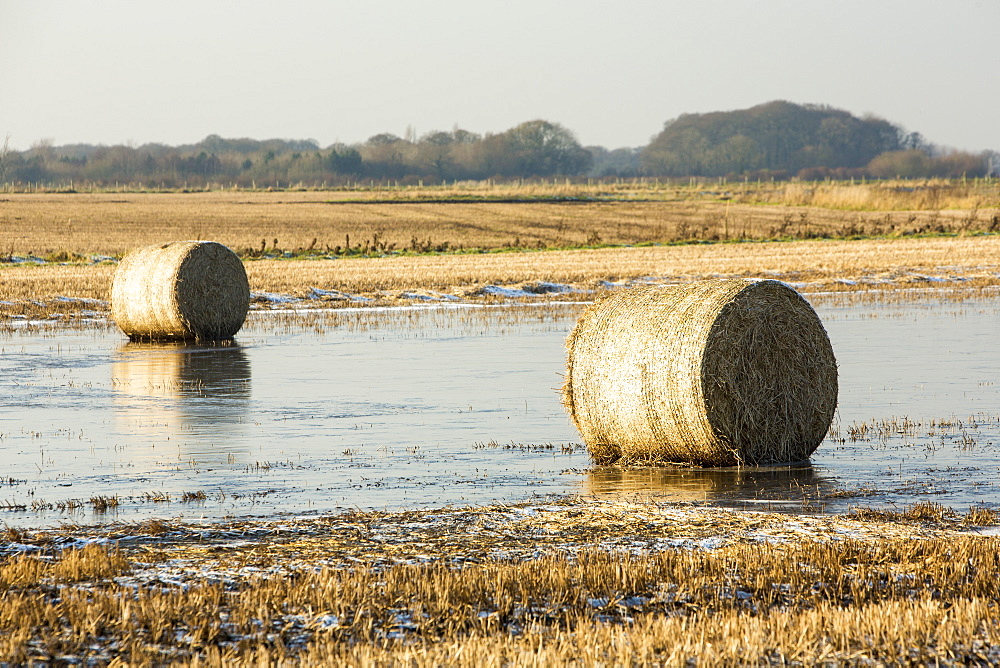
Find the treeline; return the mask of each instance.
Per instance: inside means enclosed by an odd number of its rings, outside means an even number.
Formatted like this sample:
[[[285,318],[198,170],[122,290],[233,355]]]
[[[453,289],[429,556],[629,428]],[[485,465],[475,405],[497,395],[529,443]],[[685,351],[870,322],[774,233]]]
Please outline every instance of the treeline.
[[[843,110],[777,101],[738,111],[683,115],[668,122],[647,147],[608,149],[598,146],[582,147],[572,132],[557,123],[541,120],[522,123],[501,133],[481,135],[458,128],[402,137],[385,132],[357,145],[337,144],[323,148],[315,140],[282,140],[226,139],[214,134],[195,144],[174,147],[160,144],[102,146],[82,145],[54,146],[51,141],[40,141],[24,152],[0,148],[0,184],[107,186],[116,184],[174,189],[224,184],[250,188],[305,186],[334,186],[362,182],[412,184],[491,179],[666,177],[801,178],[984,176],[1000,165],[994,152],[975,154],[941,150],[885,120],[872,117],[858,118]]]
[[[926,142],[919,133],[907,133],[900,127],[877,117],[858,118],[847,112],[826,106],[793,104],[781,100],[744,110],[684,115],[666,123],[664,130],[641,152],[642,173],[679,177],[702,176],[737,176],[788,178],[793,176],[808,180],[867,176],[879,178],[984,176],[992,168],[990,152],[976,154],[942,150]]]

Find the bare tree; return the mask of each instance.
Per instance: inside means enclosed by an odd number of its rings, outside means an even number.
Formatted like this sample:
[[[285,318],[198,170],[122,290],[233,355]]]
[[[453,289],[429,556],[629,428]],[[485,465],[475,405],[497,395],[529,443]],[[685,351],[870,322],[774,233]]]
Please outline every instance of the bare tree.
[[[0,149],[0,185],[6,184],[9,170],[9,156],[11,152],[10,148],[9,148],[10,134],[8,133],[5,138],[3,145]]]

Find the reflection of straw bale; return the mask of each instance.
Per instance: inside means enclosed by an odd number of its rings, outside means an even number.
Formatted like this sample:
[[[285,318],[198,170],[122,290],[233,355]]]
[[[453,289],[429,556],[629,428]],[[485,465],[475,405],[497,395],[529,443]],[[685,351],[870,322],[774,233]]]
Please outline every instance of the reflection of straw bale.
[[[251,365],[243,349],[229,341],[209,344],[130,342],[119,348],[112,365],[113,401],[116,406],[115,418],[129,439],[136,437],[152,442],[164,437],[176,439],[178,452],[213,453],[217,457],[238,451],[236,440],[230,439],[240,430],[235,426],[241,422],[246,413],[251,395]],[[227,444],[224,449],[217,449],[216,444],[221,437]],[[134,452],[129,456],[134,459],[138,454]]]
[[[648,494],[676,501],[728,500],[758,499],[762,493],[777,492],[776,498],[791,498],[791,492],[826,484],[825,480],[817,476],[809,464],[804,466],[756,467],[732,467],[699,469],[687,467],[595,467],[584,480],[585,493],[592,495],[615,495]]]
[[[581,317],[568,339],[568,371],[563,400],[596,462],[683,462],[706,466],[797,462],[809,457],[827,432],[837,403],[837,369],[832,347],[820,320],[808,303],[784,283],[741,279],[717,279],[680,286],[646,287],[612,294],[591,306]]]
[[[234,399],[244,399],[249,396],[250,364],[241,346],[230,343],[215,344],[155,343],[130,342],[120,348],[112,366],[113,381],[117,392],[126,395],[150,397],[180,397],[197,396],[199,404],[216,403],[231,405]]]
[[[138,355],[127,347],[122,349],[112,365],[112,376],[116,393],[140,397],[181,397],[184,384],[182,371],[185,356],[172,348],[165,348],[157,350],[142,350],[146,354]]]
[[[190,339],[213,340],[232,338],[244,323],[249,304],[249,285],[243,264],[231,250],[218,243],[188,241],[141,248],[125,256],[115,273],[111,292],[112,318],[131,339]]]

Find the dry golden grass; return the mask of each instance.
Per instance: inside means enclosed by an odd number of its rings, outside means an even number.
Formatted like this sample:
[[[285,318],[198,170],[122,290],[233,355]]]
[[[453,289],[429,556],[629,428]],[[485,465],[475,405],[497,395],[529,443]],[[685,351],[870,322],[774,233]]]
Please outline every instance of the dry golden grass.
[[[379,258],[342,258],[334,260],[255,260],[246,262],[251,291],[307,297],[310,288],[333,289],[373,298],[375,304],[394,304],[411,301],[402,293],[427,290],[478,299],[491,299],[478,294],[484,285],[528,286],[542,282],[556,282],[598,292],[607,288],[606,282],[630,282],[652,277],[661,282],[683,282],[712,277],[763,277],[789,281],[804,293],[923,287],[934,286],[927,277],[947,280],[965,290],[1000,285],[1000,237],[982,236],[832,241],[828,240],[599,249],[455,255],[394,256]],[[108,300],[114,265],[0,265],[0,303],[0,316],[23,315],[44,317],[51,313],[78,314],[83,311],[106,310],[108,305],[76,301],[60,301],[57,297]],[[331,306],[339,302],[318,301],[303,304]],[[575,296],[589,300],[593,293]]]
[[[4,233],[0,255],[102,254],[119,256],[136,247],[185,239],[212,239],[239,251],[269,249],[419,248],[566,247],[601,244],[665,243],[693,239],[711,240],[930,233],[1000,230],[1000,188],[995,181],[972,184],[912,182],[865,184],[738,184],[685,187],[651,184],[520,186],[482,186],[326,192],[259,192],[225,191],[182,193],[5,194],[0,201],[0,227]]]
[[[695,658],[699,665],[984,662],[1000,661],[997,600],[1000,595],[1000,539],[939,526],[926,511],[922,525],[858,522],[836,517],[788,517],[676,506],[570,503],[524,511],[516,507],[397,513],[350,513],[335,517],[210,528],[177,524],[136,541],[145,524],[86,530],[78,527],[19,536],[19,541],[37,545],[45,556],[10,556],[0,567],[0,662],[177,663],[181,665],[520,665],[686,665]],[[57,549],[62,534],[121,540],[117,548]],[[693,547],[714,535],[716,548]]]
[[[311,287],[340,290],[394,303],[402,291],[431,290],[467,296],[487,284],[566,283],[585,289],[601,289],[603,282],[633,281],[650,276],[676,282],[716,276],[761,276],[808,284],[802,291],[854,289],[843,280],[888,279],[895,285],[921,281],[911,273],[972,279],[966,284],[995,285],[997,237],[967,235],[1000,227],[1000,188],[995,181],[972,183],[782,184],[737,184],[680,188],[652,183],[598,185],[500,186],[481,185],[340,192],[269,192],[6,194],[0,199],[1,258],[30,253],[71,262],[93,254],[118,255],[136,247],[180,239],[206,238],[222,242],[252,258],[286,249],[312,250],[338,259],[299,261],[264,259],[247,262],[252,291],[304,296]],[[57,296],[107,301],[114,264],[19,264],[0,262],[0,303],[0,314],[41,316],[107,308],[101,305],[54,301]],[[497,249],[709,240],[847,236],[859,234],[889,235],[881,239],[776,243],[717,243],[667,247],[604,248],[520,253],[426,254],[427,249],[450,247]],[[907,234],[919,232],[956,232],[956,237],[913,238]],[[358,253],[386,254],[391,247],[420,251],[367,258]]]

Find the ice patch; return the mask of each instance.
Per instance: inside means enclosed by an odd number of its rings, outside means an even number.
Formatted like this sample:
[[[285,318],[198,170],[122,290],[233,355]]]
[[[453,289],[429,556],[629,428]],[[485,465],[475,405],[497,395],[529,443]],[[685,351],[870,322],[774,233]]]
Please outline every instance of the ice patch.
[[[487,285],[480,290],[480,294],[487,295],[494,295],[509,298],[526,297],[535,294],[519,288],[508,288],[496,285]]]
[[[957,280],[966,280],[961,278],[939,277],[931,276],[920,274],[912,274],[910,278],[914,281],[923,282],[934,282],[938,283],[949,282]]]
[[[300,300],[292,296],[265,292],[259,293],[251,293],[250,297],[252,302],[276,304],[281,304],[294,303],[300,301]]]
[[[433,301],[437,302],[444,301],[458,301],[461,299],[454,295],[429,291],[424,293],[410,292],[404,292],[400,294],[400,298],[422,301]]]
[[[509,298],[516,298],[529,297],[547,294],[559,294],[583,292],[569,285],[549,282],[536,282],[524,284],[522,287],[507,287],[496,285],[486,285],[477,292],[481,295],[491,295]]]
[[[539,294],[549,294],[566,293],[579,292],[570,285],[547,282],[539,282],[531,285],[525,286],[526,290],[532,293]]]
[[[340,619],[335,615],[323,615],[315,618],[314,622],[316,626],[323,629],[330,628],[334,628],[340,626]]]
[[[54,298],[57,302],[68,303],[74,303],[91,305],[102,306],[106,305],[106,302],[98,299],[88,298],[78,298],[63,296],[58,296]]]
[[[309,288],[308,299],[315,299],[335,301],[346,301],[369,302],[373,300],[370,298],[354,295],[337,290],[325,290],[317,288]]]

